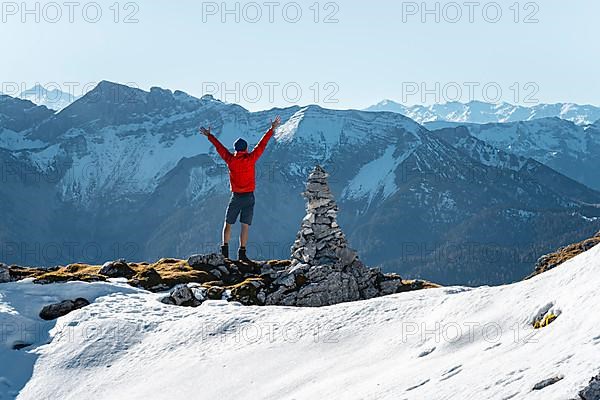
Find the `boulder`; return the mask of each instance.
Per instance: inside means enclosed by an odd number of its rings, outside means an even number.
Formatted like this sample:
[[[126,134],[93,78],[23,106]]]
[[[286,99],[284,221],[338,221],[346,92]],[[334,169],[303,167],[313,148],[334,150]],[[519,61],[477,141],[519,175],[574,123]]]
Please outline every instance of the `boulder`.
[[[230,291],[230,296],[228,300],[239,302],[244,305],[264,305],[266,300],[266,295],[265,290],[266,286],[264,281],[260,278],[249,278],[243,282],[232,287]]]
[[[294,274],[292,273],[282,273],[273,283],[274,285],[287,287],[290,288],[295,286],[296,282],[296,278]]]
[[[171,295],[168,295],[160,299],[160,302],[167,305],[176,305],[174,301],[170,296]]]
[[[173,288],[170,295],[176,305],[185,306],[189,306],[193,305],[195,299],[194,295],[192,291],[188,286],[184,284],[180,284]]]
[[[78,298],[74,300],[66,300],[59,303],[48,305],[41,310],[39,315],[41,319],[49,321],[49,320],[53,320],[68,314],[73,311],[84,307],[90,304],[90,302],[83,298]]]
[[[359,279],[352,273],[348,271],[342,271],[338,265],[323,265],[317,266],[294,268],[283,273],[274,283],[279,288],[266,296],[266,304],[290,305],[316,307],[363,299],[363,292],[368,293],[368,297],[373,297],[377,292],[374,285],[374,279],[358,274]],[[369,273],[365,268],[364,272]]]
[[[207,298],[207,287],[205,287],[198,283],[190,283],[186,285],[190,288],[194,297],[197,301],[202,302],[206,300]]]
[[[320,275],[327,275],[326,279],[315,280],[314,276],[307,276],[308,282],[298,291],[297,296],[296,305],[300,306],[317,307],[336,304],[344,302],[355,301],[361,299],[359,288],[357,283],[353,276],[343,272],[333,270],[328,266],[322,266],[311,269],[311,273],[317,272]]]
[[[352,264],[357,257],[357,256],[356,252],[352,250],[347,247],[340,247],[335,250],[337,256],[342,264],[343,265],[348,265]]]
[[[202,304],[202,301],[197,299],[192,288],[185,284],[181,284],[174,287],[171,291],[168,297],[169,300],[165,301],[165,299],[160,300],[164,303],[180,306],[196,307]]]
[[[579,395],[582,400],[600,400],[600,373],[590,380],[588,386],[579,392]]]
[[[213,269],[220,266],[226,265],[225,259],[222,254],[214,253],[203,255],[193,255],[189,257],[187,261],[190,266],[195,269]]]
[[[171,290],[167,296],[163,297],[160,301],[165,304],[172,305],[190,307],[196,307],[201,305],[208,298],[208,292],[209,288],[204,287],[197,283],[190,283],[188,284],[181,284],[177,285]]]
[[[541,390],[560,381],[565,377],[561,375],[557,375],[543,380],[539,382],[534,385],[533,390]]]
[[[113,278],[124,278],[131,279],[136,273],[126,262],[124,259],[120,259],[120,260],[108,262],[103,265],[98,274]]]
[[[398,293],[402,290],[403,282],[401,276],[397,274],[384,274],[379,278],[381,279],[379,284],[380,290],[380,295],[384,296],[387,295]]]
[[[206,294],[206,298],[212,300],[224,300],[225,288],[221,286],[212,286],[207,289]]]
[[[147,290],[155,290],[164,286],[160,275],[154,268],[150,268],[135,275],[129,282],[132,286],[141,287]]]

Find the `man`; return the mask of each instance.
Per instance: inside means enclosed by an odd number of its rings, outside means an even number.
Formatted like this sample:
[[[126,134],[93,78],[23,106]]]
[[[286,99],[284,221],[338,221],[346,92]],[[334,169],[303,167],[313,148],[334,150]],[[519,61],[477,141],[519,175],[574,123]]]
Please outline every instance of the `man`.
[[[201,127],[200,131],[215,147],[218,153],[228,166],[232,196],[228,206],[222,236],[221,253],[229,259],[229,244],[232,225],[236,223],[238,216],[240,216],[241,229],[240,236],[240,246],[238,252],[238,259],[245,262],[250,262],[246,254],[246,247],[249,235],[249,228],[252,223],[255,200],[254,196],[255,184],[255,164],[264,152],[268,142],[281,122],[281,118],[277,116],[275,120],[271,122],[271,126],[251,152],[247,152],[248,144],[244,139],[240,138],[235,141],[234,146],[235,150],[233,154],[221,144],[219,140],[211,133],[210,128]]]

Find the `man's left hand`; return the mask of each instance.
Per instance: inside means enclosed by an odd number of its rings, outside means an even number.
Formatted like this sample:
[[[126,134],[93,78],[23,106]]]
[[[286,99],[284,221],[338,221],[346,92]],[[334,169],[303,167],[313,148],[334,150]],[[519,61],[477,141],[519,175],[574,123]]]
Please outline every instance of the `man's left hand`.
[[[211,135],[210,126],[208,129],[203,127],[200,127],[199,130],[199,132],[205,136],[207,136]]]
[[[272,129],[276,129],[281,123],[281,118],[282,117],[278,116],[270,123],[272,124],[271,127]]]

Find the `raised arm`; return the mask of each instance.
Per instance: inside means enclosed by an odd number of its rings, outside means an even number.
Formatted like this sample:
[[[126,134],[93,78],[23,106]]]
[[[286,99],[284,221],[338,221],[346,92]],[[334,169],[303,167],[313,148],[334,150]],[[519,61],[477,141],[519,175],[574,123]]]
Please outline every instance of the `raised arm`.
[[[229,151],[210,131],[210,127],[207,129],[202,126],[199,130],[201,134],[205,135],[212,144],[213,144],[221,158],[228,164],[233,156]]]
[[[271,123],[271,128],[266,132],[252,151],[251,154],[254,159],[259,159],[264,152],[268,142],[273,135],[276,129],[281,123],[281,119],[278,115]]]

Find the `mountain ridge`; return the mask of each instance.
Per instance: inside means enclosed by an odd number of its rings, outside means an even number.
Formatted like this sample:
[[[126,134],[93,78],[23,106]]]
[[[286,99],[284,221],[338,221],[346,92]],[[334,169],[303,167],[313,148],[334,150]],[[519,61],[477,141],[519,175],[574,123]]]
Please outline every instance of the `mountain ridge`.
[[[441,130],[448,133],[450,128],[456,129],[461,126],[468,130],[471,135],[503,151],[528,158],[534,159],[563,174],[596,190],[600,190],[600,179],[595,172],[600,166],[600,130],[597,123],[583,127],[562,119],[554,117],[533,120],[504,123],[476,124],[466,123],[438,123],[426,124],[432,131]]]
[[[583,105],[571,103],[537,104],[529,106],[514,105],[509,103],[490,103],[479,101],[472,101],[467,103],[457,102],[449,102],[441,104],[427,105],[415,105],[409,106],[390,100],[385,100],[374,105],[367,107],[364,111],[384,111],[400,113],[408,116],[420,123],[439,121],[483,123],[524,121],[553,116],[568,120],[580,125],[586,125],[591,124],[600,119],[600,107],[587,104]]]

